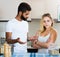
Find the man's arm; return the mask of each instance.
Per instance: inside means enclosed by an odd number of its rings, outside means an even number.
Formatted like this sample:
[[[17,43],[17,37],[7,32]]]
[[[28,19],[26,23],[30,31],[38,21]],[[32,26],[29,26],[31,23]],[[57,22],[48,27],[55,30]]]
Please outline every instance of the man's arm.
[[[11,39],[12,32],[6,32],[6,39],[7,43],[12,44],[17,43],[18,42],[18,38],[16,39]]]
[[[48,48],[49,47],[51,43],[55,43],[57,37],[57,33],[58,32],[54,31],[52,32],[51,33],[50,38],[46,41],[48,42],[37,42],[36,44],[44,48]]]
[[[12,44],[17,43],[17,42],[21,44],[25,44],[27,42],[24,42],[20,41],[20,38],[15,39],[11,39],[12,33],[13,32],[6,32],[6,39],[7,43]]]

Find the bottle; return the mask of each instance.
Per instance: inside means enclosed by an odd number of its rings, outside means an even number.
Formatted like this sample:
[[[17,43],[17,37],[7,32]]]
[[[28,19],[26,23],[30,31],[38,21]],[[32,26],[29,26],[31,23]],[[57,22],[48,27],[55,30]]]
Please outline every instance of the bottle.
[[[5,42],[4,45],[4,57],[11,57],[11,46],[8,46],[10,45]]]

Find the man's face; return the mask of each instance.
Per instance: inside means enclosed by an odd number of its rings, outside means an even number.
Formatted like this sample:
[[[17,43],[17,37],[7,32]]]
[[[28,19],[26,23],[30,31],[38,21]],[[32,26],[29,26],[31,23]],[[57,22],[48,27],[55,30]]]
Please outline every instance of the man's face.
[[[23,20],[27,20],[28,16],[29,18],[30,11],[27,11],[21,14],[21,19]]]

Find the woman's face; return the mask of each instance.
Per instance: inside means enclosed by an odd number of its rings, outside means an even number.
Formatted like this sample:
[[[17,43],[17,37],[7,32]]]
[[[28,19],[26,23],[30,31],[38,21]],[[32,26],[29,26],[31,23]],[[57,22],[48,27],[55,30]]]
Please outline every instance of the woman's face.
[[[46,29],[47,28],[51,27],[52,21],[49,17],[44,17],[43,20],[43,25]]]

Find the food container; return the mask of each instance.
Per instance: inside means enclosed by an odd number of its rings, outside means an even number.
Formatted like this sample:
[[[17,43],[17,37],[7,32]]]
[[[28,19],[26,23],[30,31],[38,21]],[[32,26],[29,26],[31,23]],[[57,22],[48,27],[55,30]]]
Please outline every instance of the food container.
[[[60,53],[59,54],[60,46],[56,44],[52,44],[54,45],[50,45],[49,49],[48,47],[49,53],[49,54],[54,55],[59,55]]]
[[[54,55],[59,55],[59,49],[51,49],[53,50],[49,50],[49,54]]]
[[[9,44],[5,43],[4,44],[4,57],[11,57],[11,46]]]
[[[27,50],[28,53],[37,53],[38,51],[39,50],[32,47],[28,47]]]

